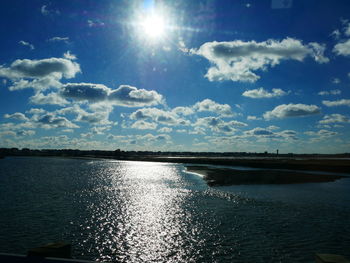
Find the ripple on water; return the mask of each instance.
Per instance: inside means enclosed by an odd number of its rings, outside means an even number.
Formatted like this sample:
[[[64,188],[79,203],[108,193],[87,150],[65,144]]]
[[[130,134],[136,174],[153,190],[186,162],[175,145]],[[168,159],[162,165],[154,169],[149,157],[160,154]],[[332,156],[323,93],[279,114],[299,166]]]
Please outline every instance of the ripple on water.
[[[312,261],[315,252],[346,254],[346,248],[350,247],[349,234],[350,211],[348,206],[332,206],[333,202],[323,203],[324,198],[344,198],[338,201],[343,203],[347,192],[340,193],[339,189],[347,189],[339,182],[321,188],[331,192],[338,192],[338,195],[328,195],[318,199],[316,195],[303,195],[298,202],[290,202],[286,199],[270,198],[256,198],[244,187],[230,189],[217,187],[209,189],[201,178],[194,175],[183,173],[183,165],[158,163],[75,160],[50,158],[14,158],[5,164],[1,160],[0,167],[6,176],[1,176],[0,193],[0,225],[8,227],[0,229],[0,247],[3,252],[25,253],[25,249],[56,240],[66,240],[73,243],[73,256],[80,258],[126,262],[303,262]],[[319,192],[318,186],[314,185],[303,189],[302,194],[311,191]],[[290,196],[303,187],[285,187]],[[273,189],[265,186],[259,186],[259,191],[263,192]]]

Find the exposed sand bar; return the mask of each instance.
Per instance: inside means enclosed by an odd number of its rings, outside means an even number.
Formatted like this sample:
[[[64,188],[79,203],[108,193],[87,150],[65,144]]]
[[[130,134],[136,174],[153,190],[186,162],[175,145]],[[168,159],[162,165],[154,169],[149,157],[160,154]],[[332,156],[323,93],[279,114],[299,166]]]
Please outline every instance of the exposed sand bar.
[[[269,170],[240,170],[225,168],[216,168],[205,166],[187,166],[187,171],[190,172],[201,174],[206,181],[209,186],[231,185],[252,184],[285,184],[306,183],[327,182],[331,182],[342,178],[346,178],[345,176],[325,174],[315,174],[305,173],[298,171],[291,171]]]
[[[165,162],[191,164],[223,165],[228,166],[241,166],[257,168],[278,169],[313,171],[322,171],[338,173],[350,173],[350,159],[332,159],[310,158],[294,159],[296,158],[229,158],[221,157],[217,158],[205,157],[187,158],[189,157],[175,157],[171,158],[167,157],[123,157],[117,159],[122,160],[149,161],[160,162]]]

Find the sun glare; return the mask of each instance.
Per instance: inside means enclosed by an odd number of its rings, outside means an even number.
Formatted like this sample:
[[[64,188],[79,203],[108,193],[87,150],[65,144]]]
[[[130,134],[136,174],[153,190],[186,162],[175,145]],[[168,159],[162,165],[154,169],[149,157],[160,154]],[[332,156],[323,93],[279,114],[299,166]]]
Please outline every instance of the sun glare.
[[[142,25],[142,29],[145,35],[150,38],[154,39],[156,38],[160,38],[164,35],[165,31],[165,24],[164,20],[161,16],[154,14],[153,14],[149,16],[140,24]]]

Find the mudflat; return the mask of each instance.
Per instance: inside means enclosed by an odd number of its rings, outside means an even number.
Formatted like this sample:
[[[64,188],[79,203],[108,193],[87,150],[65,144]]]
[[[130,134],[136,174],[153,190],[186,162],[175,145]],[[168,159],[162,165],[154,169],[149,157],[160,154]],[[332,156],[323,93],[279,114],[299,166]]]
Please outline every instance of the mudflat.
[[[191,172],[201,174],[209,186],[231,185],[250,184],[285,184],[308,183],[327,182],[331,182],[342,178],[346,178],[346,176],[328,174],[316,173],[307,173],[299,171],[271,170],[241,170],[226,168],[216,168],[208,166],[186,166],[188,172]]]

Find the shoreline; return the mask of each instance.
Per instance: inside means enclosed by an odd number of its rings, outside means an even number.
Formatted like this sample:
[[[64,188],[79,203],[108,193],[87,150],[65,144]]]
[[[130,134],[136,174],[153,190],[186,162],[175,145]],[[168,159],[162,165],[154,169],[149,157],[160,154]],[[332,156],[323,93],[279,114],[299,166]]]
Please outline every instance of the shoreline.
[[[344,178],[350,178],[348,177],[339,175],[323,174],[322,173],[316,174],[307,173],[296,171],[263,170],[241,170],[226,168],[215,168],[207,166],[190,166],[186,166],[186,171],[191,173],[200,174],[209,186],[245,185],[254,184],[288,184],[311,183],[332,182]]]
[[[121,161],[131,161],[154,162],[179,163],[186,165],[198,165],[196,164],[207,165],[238,166],[244,167],[268,169],[297,170],[306,171],[325,172],[350,174],[350,159],[328,159],[307,157],[303,158],[290,158],[282,157],[270,158],[259,157],[245,158],[239,157],[235,158],[217,157],[191,157],[163,156],[104,156],[84,155],[80,156],[64,155],[9,155],[9,157],[57,157],[61,158],[84,159],[116,160]]]

